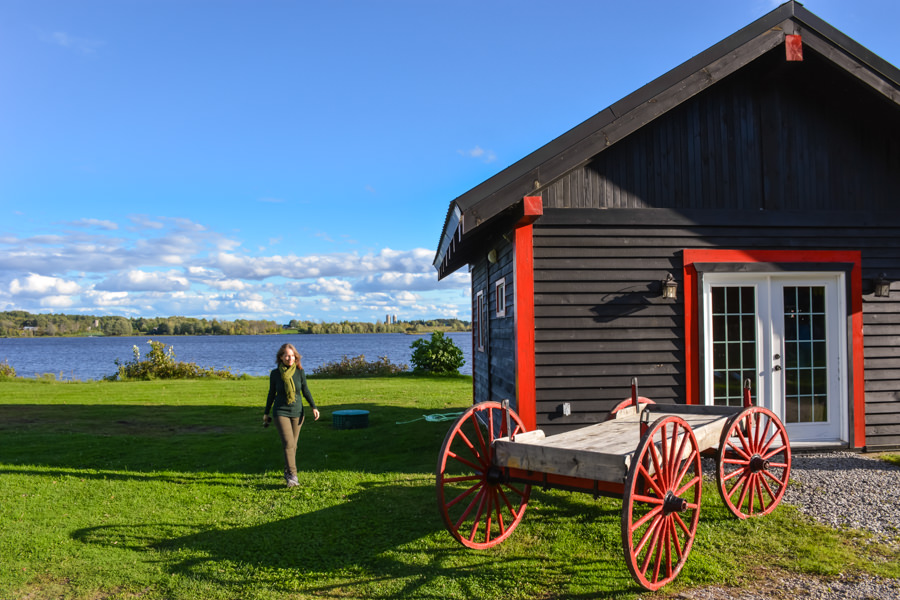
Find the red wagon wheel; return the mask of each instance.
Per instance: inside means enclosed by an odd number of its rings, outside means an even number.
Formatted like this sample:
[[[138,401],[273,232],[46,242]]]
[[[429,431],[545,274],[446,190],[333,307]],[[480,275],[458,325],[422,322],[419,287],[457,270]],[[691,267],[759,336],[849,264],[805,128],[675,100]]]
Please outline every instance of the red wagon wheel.
[[[730,419],[723,430],[717,454],[717,484],[719,492],[730,511],[740,519],[768,514],[777,506],[784,494],[789,479],[791,464],[791,452],[787,433],[780,419],[767,408],[754,406],[747,408]]]
[[[448,531],[461,543],[469,548],[480,549],[488,548],[500,543],[511,534],[523,517],[532,486],[525,484],[512,484],[505,480],[503,470],[493,464],[493,442],[496,438],[508,436],[507,415],[514,435],[525,432],[525,427],[519,416],[511,409],[505,409],[498,402],[484,402],[473,406],[458,418],[446,436],[439,455],[436,473],[437,500],[440,512]]]
[[[657,404],[652,400],[645,397],[638,397],[637,402],[632,398],[627,398],[623,400],[612,409],[608,414],[605,420],[610,421],[615,419],[617,414],[624,409],[633,407],[637,405],[639,409],[641,405],[652,405]]]
[[[631,463],[625,485],[621,522],[621,530],[626,562],[634,580],[647,590],[656,590],[674,580],[685,563],[695,537],[699,517],[702,488],[701,462],[697,441],[688,423],[678,416],[670,415],[656,420],[642,437]]]

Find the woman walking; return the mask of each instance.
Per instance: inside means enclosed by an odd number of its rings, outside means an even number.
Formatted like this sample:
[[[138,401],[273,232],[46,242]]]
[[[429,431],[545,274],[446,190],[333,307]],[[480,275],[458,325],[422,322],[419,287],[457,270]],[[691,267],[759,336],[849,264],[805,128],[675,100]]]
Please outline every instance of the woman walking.
[[[294,346],[288,343],[281,346],[276,355],[277,367],[270,372],[269,389],[263,419],[264,425],[268,426],[272,419],[269,414],[272,409],[276,426],[283,443],[285,468],[284,475],[287,487],[293,487],[298,485],[296,458],[297,443],[304,418],[303,407],[298,394],[302,394],[312,409],[314,418],[318,420],[320,415],[307,385],[306,376],[300,361],[301,357]]]

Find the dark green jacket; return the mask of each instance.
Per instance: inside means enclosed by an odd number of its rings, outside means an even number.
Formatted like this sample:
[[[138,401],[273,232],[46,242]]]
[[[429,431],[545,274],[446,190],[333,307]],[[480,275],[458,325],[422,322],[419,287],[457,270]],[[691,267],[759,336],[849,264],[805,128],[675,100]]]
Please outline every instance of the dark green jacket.
[[[288,405],[285,387],[279,369],[275,368],[270,373],[270,382],[264,414],[268,415],[274,406],[273,416],[303,417],[303,406],[300,398],[301,394],[313,409],[317,409],[307,384],[305,372],[302,368],[296,368],[293,378],[297,394],[296,400],[292,405]]]

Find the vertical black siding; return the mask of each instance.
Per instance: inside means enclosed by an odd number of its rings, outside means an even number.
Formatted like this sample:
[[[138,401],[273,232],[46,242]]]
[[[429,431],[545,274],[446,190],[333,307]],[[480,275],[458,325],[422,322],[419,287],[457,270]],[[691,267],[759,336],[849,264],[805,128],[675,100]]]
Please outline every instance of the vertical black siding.
[[[473,355],[474,398],[475,402],[509,399],[516,407],[515,352],[514,274],[513,245],[502,238],[485,250],[485,257],[479,259],[472,271],[473,293],[473,314],[476,309],[475,298],[478,291],[484,291],[487,303],[489,342],[483,353],[477,350],[477,342],[473,344]],[[505,316],[497,317],[496,281],[505,280],[506,307]],[[497,254],[497,262],[493,264],[488,261],[486,255],[492,248]]]
[[[754,210],[885,210],[897,205],[900,186],[900,110],[811,52],[801,69],[786,68],[781,55],[768,56],[672,110],[595,157],[591,162],[546,187],[542,192],[547,208],[652,208]]]

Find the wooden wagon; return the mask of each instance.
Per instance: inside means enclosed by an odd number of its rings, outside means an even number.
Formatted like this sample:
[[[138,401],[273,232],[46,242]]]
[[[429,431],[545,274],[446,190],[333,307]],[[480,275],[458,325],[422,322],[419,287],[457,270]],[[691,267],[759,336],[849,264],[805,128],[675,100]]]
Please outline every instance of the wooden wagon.
[[[532,485],[622,498],[621,537],[627,566],[636,582],[646,589],[656,590],[673,580],[683,567],[695,537],[700,511],[702,488],[701,454],[715,457],[717,487],[728,509],[740,519],[768,514],[779,504],[789,479],[791,458],[788,436],[782,422],[768,409],[751,405],[749,385],[745,387],[744,406],[659,405],[638,395],[636,382],[632,382],[632,395],[613,409],[605,422],[548,437],[540,430],[526,432],[520,417],[505,402],[485,402],[474,405],[458,418],[446,436],[439,456],[436,475],[438,504],[444,523],[454,538],[467,547],[483,550],[500,543],[512,533],[524,516]]]

